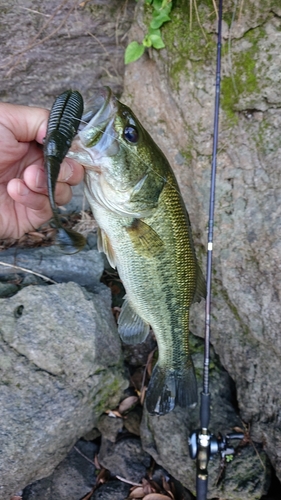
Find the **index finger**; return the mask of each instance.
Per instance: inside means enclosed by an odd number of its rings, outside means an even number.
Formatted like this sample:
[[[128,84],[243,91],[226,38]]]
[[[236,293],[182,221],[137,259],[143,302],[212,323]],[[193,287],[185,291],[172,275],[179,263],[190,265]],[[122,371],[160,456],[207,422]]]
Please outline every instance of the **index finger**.
[[[34,140],[42,144],[44,138],[46,134],[47,124],[49,115],[49,111],[43,108],[28,106],[9,104],[11,103],[0,103],[0,124],[1,124],[12,132],[17,141],[22,142],[30,142]]]

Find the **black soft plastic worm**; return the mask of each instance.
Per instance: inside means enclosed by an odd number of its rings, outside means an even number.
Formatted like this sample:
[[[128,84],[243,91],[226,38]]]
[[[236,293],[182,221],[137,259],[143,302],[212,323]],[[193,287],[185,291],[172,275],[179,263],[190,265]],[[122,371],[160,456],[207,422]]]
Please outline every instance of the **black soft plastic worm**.
[[[44,164],[47,175],[48,192],[54,219],[58,229],[58,241],[61,247],[67,252],[74,253],[82,249],[86,242],[85,238],[80,234],[72,230],[63,228],[60,221],[56,204],[54,198],[55,188],[59,173],[60,166],[70,147],[73,139],[77,132],[83,112],[83,98],[79,92],[68,90],[59,95],[56,99],[52,107],[49,118],[44,146]]]

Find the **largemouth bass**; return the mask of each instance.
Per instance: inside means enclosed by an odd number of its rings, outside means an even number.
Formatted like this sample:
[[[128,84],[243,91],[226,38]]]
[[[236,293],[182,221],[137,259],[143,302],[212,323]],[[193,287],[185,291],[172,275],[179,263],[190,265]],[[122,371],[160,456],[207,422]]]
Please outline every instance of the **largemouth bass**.
[[[175,177],[167,159],[130,109],[113,96],[109,89],[105,89],[92,102],[90,111],[83,116],[81,126],[68,154],[85,166],[85,192],[98,226],[98,248],[105,253],[112,267],[117,268],[126,291],[126,295],[118,321],[118,331],[123,341],[131,345],[145,341],[151,325],[157,340],[159,355],[150,380],[146,396],[146,405],[149,413],[163,415],[174,409],[175,405],[186,407],[197,403],[197,385],[189,345],[189,309],[192,303],[205,296],[205,282],[197,261],[194,249],[189,218]]]

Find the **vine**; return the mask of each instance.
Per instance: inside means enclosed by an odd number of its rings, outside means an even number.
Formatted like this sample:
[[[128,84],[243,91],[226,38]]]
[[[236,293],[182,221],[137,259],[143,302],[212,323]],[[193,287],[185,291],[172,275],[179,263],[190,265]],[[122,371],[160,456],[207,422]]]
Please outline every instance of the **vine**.
[[[152,15],[152,19],[149,25],[147,34],[145,36],[141,44],[136,41],[132,41],[127,47],[125,53],[125,65],[135,61],[141,57],[147,48],[153,47],[158,50],[165,47],[165,45],[162,38],[160,29],[163,25],[165,23],[171,20],[169,16],[172,8],[172,0],[145,0],[145,5],[151,5],[153,10]]]

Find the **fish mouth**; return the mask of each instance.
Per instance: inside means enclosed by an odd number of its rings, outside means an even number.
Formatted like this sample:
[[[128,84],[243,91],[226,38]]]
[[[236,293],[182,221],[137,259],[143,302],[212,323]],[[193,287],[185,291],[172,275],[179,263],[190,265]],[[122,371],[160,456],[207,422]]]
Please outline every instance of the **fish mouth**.
[[[113,125],[116,114],[118,110],[118,101],[108,86],[101,90],[86,103],[86,110],[82,117],[80,125],[78,129],[78,133],[74,140],[70,151],[67,156],[74,158],[88,168],[98,171],[101,171],[96,162],[104,155],[111,156],[116,154],[117,148],[116,134]]]

